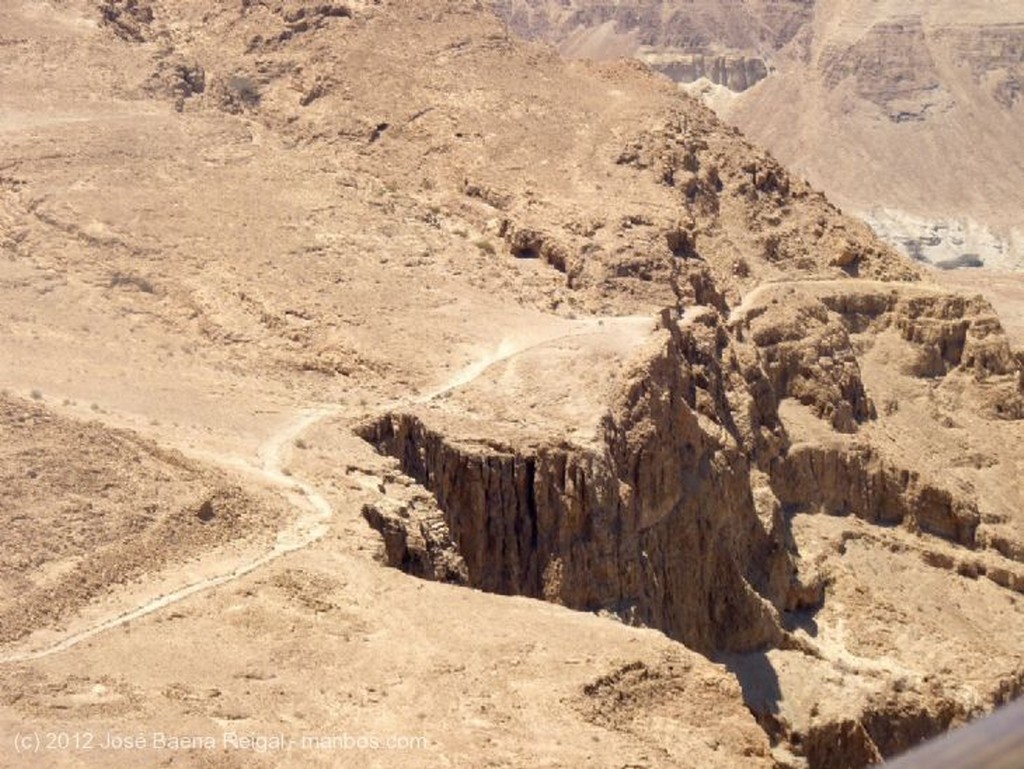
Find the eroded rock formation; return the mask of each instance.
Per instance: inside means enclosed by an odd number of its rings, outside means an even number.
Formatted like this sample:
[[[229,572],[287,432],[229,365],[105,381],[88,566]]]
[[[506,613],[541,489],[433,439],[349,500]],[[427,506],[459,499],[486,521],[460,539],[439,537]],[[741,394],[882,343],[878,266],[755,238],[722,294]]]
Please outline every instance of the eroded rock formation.
[[[723,86],[732,91],[739,92],[745,91],[768,76],[768,67],[763,59],[739,54],[728,54],[712,55],[700,53],[687,53],[661,49],[641,49],[637,52],[636,56],[657,71],[680,83],[692,83],[704,78],[717,85]]]
[[[404,471],[434,492],[448,524],[452,539],[466,562],[469,583],[486,590],[546,598],[577,609],[611,611],[629,621],[655,627],[699,650],[751,649],[779,641],[781,634],[772,605],[784,606],[793,576],[778,510],[758,511],[751,483],[751,457],[769,456],[782,440],[769,403],[760,403],[752,390],[771,398],[756,372],[749,387],[737,359],[728,349],[728,338],[713,312],[684,327],[669,319],[614,408],[602,421],[600,444],[594,447],[552,444],[518,447],[464,442],[447,437],[413,414],[390,414],[363,427],[362,434],[381,450],[398,458]],[[744,424],[738,427],[730,399],[741,407]]]

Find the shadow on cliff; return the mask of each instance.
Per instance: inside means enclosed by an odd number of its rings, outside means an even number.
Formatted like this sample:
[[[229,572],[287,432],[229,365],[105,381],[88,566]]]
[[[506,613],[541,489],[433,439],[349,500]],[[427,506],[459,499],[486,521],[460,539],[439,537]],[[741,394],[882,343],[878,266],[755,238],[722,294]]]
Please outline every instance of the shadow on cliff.
[[[714,660],[723,665],[736,676],[741,688],[745,704],[760,721],[761,716],[778,714],[782,694],[778,676],[765,651],[740,654],[717,654]]]
[[[803,630],[806,634],[812,638],[816,638],[819,631],[816,616],[818,607],[783,613],[783,628],[788,632],[794,632],[798,630]]]

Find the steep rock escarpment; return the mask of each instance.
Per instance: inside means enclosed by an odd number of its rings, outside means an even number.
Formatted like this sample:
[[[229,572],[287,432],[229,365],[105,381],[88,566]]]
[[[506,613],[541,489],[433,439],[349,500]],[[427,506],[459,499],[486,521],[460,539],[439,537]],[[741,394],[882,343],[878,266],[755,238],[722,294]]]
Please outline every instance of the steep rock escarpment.
[[[381,535],[388,563],[411,575],[430,580],[455,584],[466,584],[468,578],[465,561],[452,541],[450,531],[443,514],[438,508],[434,496],[423,494],[401,502],[384,503],[363,506],[363,515],[369,525]]]
[[[848,433],[854,432],[858,423],[875,416],[875,407],[865,391],[856,355],[847,329],[840,319],[816,298],[793,294],[786,297],[785,303],[772,303],[747,314],[742,325],[734,325],[735,330],[750,341],[759,351],[776,395],[780,398],[791,397],[812,408],[816,416],[825,420],[837,431]]]
[[[914,530],[938,536],[972,548],[980,518],[976,505],[929,480],[922,478],[920,473],[899,466],[881,457],[868,446],[861,444],[826,446],[811,444],[797,444],[779,461],[772,471],[773,489],[783,504],[795,508],[808,506],[835,515],[852,514],[869,522],[881,525],[905,525]]]
[[[920,285],[829,279],[766,284],[733,310],[728,321],[716,307],[693,308],[678,322],[665,315],[655,343],[632,364],[592,443],[499,441],[445,426],[444,409],[389,414],[363,426],[361,434],[435,495],[444,521],[421,552],[458,552],[465,560],[466,582],[483,589],[539,597],[579,609],[609,611],[629,621],[657,628],[703,653],[739,652],[758,672],[747,703],[771,739],[784,766],[857,768],[894,755],[1003,701],[1017,674],[1012,657],[994,666],[990,679],[968,686],[953,674],[939,678],[913,671],[897,650],[877,652],[901,661],[892,670],[868,658],[863,637],[854,645],[814,617],[860,623],[841,606],[879,589],[849,561],[870,546],[935,574],[991,585],[982,590],[1016,593],[1024,587],[1009,541],[983,523],[993,517],[991,503],[970,493],[970,484],[941,471],[936,459],[915,455],[912,435],[893,442],[879,440],[880,431],[900,429],[887,388],[874,392],[879,374],[873,347],[895,346],[903,355],[887,376],[909,391],[936,394],[992,425],[1011,424],[1019,396],[1020,366],[988,304]],[[759,700],[767,679],[796,688],[808,664],[841,683],[846,675],[859,682],[848,704],[779,707]],[[867,605],[858,610],[881,618],[866,637],[889,632],[899,604]],[[418,526],[396,518],[382,528],[374,505],[365,513],[389,542]],[[389,563],[429,576],[419,555],[410,569],[387,549]],[[783,661],[778,675],[766,659]]]
[[[928,381],[930,386],[955,402],[995,419],[1013,420],[1021,418],[1020,369],[996,316],[985,300],[908,287],[879,290],[853,289],[827,281],[802,286],[768,286],[735,317],[729,328],[756,346],[779,398],[791,397],[842,436],[819,430],[790,432],[791,446],[774,460],[770,472],[774,492],[789,509],[813,509],[841,515],[852,514],[867,521],[887,525],[898,524],[975,548],[981,515],[974,499],[944,484],[933,470],[921,470],[898,451],[883,452],[868,439],[856,437],[861,425],[877,420],[878,413],[867,391],[859,359],[883,338],[898,338],[904,345],[899,365],[904,376]],[[897,402],[886,402],[886,410],[898,409]]]
[[[858,97],[877,105],[892,122],[923,120],[929,112],[948,106],[949,94],[944,88],[920,18],[910,17],[876,25],[851,47],[826,47],[824,52],[823,79],[826,88],[833,90],[849,79]]]
[[[910,345],[913,354],[901,364],[903,371],[911,376],[939,381],[961,382],[966,379],[970,383],[967,389],[976,403],[986,414],[1000,419],[1017,420],[1024,418],[1024,392],[1021,381],[1021,365],[991,305],[980,296],[971,297],[937,292],[910,292],[826,291],[820,295],[820,301],[841,320],[851,335],[863,335],[867,339],[891,329]]]
[[[952,59],[958,65],[968,67],[977,84],[989,93],[1004,109],[1013,110],[1024,98],[1024,46],[1021,41],[1024,37],[1024,23],[1007,23],[996,26],[978,28],[951,26],[938,31],[937,38],[952,51]]]
[[[554,43],[577,43],[563,46],[567,52],[583,47],[577,38],[586,36],[588,32],[605,41],[593,40],[587,50],[593,55],[612,54],[616,49],[611,47],[608,34],[598,35],[596,31],[609,28],[620,35],[631,35],[632,46],[648,46],[660,49],[673,49],[690,54],[715,54],[723,50],[744,51],[763,49],[776,50],[789,42],[812,16],[814,8],[800,0],[758,0],[741,4],[725,4],[711,0],[692,0],[684,4],[670,0],[634,0],[612,3],[583,0],[495,0],[495,11],[506,20],[514,31],[526,37],[544,39]]]
[[[668,50],[651,50],[641,48],[636,56],[657,71],[680,83],[692,83],[705,77],[716,85],[722,85],[732,91],[741,92],[755,85],[768,76],[768,66],[762,58],[739,55],[707,55],[699,53],[685,53]]]
[[[682,327],[668,320],[652,355],[639,364],[619,402],[603,420],[601,440],[593,447],[553,444],[517,447],[453,440],[415,414],[390,414],[364,426],[360,433],[382,451],[398,458],[405,472],[434,492],[449,526],[451,538],[465,560],[469,583],[485,590],[542,597],[577,609],[611,611],[630,621],[659,628],[697,650],[750,649],[781,641],[774,605],[784,606],[795,580],[777,507],[759,511],[751,485],[751,456],[770,455],[781,441],[770,403],[759,402],[771,388],[746,388],[739,362],[727,349],[727,337],[713,313]],[[745,413],[743,428],[738,427],[732,409]]]
[[[923,289],[859,290],[836,281],[768,286],[727,324],[713,307],[695,308],[678,322],[665,313],[658,342],[636,365],[602,421],[596,445],[538,441],[499,441],[444,428],[441,415],[424,412],[388,414],[363,426],[359,433],[437,497],[454,551],[464,559],[467,582],[485,590],[545,598],[577,609],[610,611],[626,619],[657,628],[701,651],[744,650],[785,643],[777,613],[818,605],[824,593],[819,573],[798,574],[788,517],[802,511],[851,516],[882,527],[897,526],[974,550],[982,517],[976,502],[896,450],[880,450],[859,432],[880,417],[863,381],[859,359],[875,334],[908,341],[921,358],[905,372],[914,379],[960,377],[976,388],[989,385],[1010,406],[1019,398],[1017,364],[986,303]],[[822,424],[815,432],[788,434],[778,409],[785,398],[804,405]],[[366,516],[390,541],[409,524],[395,519],[384,528],[380,513],[371,509]],[[430,577],[432,568],[410,567],[388,550],[388,562]],[[1007,417],[1009,406],[991,413]]]

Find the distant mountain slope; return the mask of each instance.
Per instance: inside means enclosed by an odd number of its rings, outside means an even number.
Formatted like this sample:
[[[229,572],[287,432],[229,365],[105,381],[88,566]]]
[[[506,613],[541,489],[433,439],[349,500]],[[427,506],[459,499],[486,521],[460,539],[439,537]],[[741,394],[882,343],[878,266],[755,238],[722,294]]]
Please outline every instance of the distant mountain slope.
[[[1018,3],[891,2],[861,3],[848,0],[766,3],[679,2],[672,0],[610,4],[585,0],[499,0],[495,6],[517,32],[553,42],[571,56],[636,55],[679,82],[695,84],[717,111],[848,208],[869,220],[881,235],[911,255],[947,267],[979,265],[1016,269],[1024,267],[1024,96],[1024,6]]]

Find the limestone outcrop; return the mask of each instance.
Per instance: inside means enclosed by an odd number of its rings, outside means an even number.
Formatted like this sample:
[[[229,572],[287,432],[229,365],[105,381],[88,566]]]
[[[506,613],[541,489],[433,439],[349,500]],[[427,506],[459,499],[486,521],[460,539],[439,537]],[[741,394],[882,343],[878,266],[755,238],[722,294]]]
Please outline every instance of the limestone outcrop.
[[[577,609],[613,612],[628,621],[655,627],[699,650],[752,649],[781,641],[775,606],[783,606],[795,577],[777,510],[759,511],[751,484],[750,447],[755,457],[769,455],[781,440],[769,405],[758,401],[771,395],[758,375],[749,387],[713,313],[706,320],[683,326],[670,319],[603,423],[597,447],[550,444],[515,446],[450,438],[415,414],[389,414],[362,427],[361,434],[382,451],[398,458],[403,471],[435,493],[457,548],[465,560],[469,583],[484,590],[546,598]]]
[[[680,83],[692,83],[704,78],[717,85],[723,86],[732,91],[741,92],[752,87],[769,75],[768,67],[763,59],[739,54],[726,54],[714,55],[699,53],[689,53],[660,49],[648,49],[642,48],[637,52],[636,56],[657,71]]]

